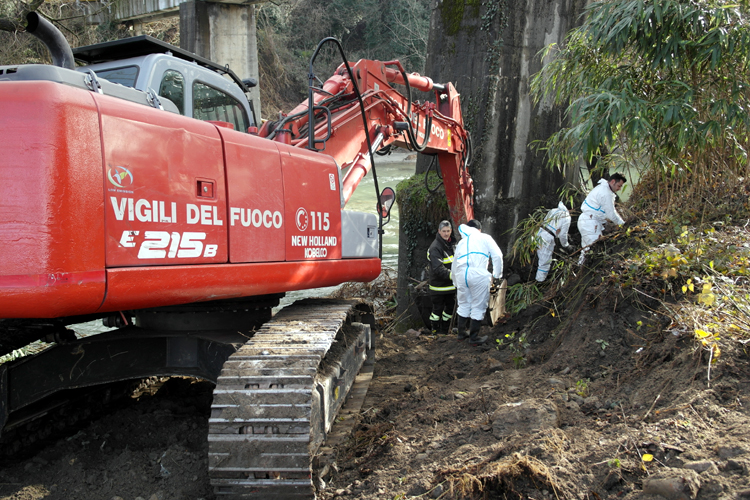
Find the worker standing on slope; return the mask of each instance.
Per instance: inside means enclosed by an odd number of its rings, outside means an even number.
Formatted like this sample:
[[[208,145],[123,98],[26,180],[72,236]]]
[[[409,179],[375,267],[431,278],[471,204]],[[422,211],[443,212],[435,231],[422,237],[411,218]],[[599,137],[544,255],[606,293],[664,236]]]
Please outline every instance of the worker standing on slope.
[[[624,221],[616,210],[614,204],[616,194],[628,180],[620,173],[614,173],[609,180],[600,179],[598,185],[588,194],[581,207],[581,212],[577,225],[581,235],[581,243],[582,249],[578,264],[583,265],[585,259],[585,255],[591,245],[597,241],[601,235],[608,220],[618,225],[622,225]]]
[[[452,271],[454,283],[457,289],[459,341],[466,336],[466,327],[470,319],[469,342],[474,346],[482,344],[487,340],[487,336],[478,337],[482,321],[488,306],[490,295],[491,277],[499,282],[503,272],[503,254],[492,237],[481,232],[481,223],[473,219],[466,224],[459,225],[459,232],[462,238],[457,244]],[[487,269],[490,258],[492,259],[493,269],[492,275]]]
[[[430,269],[430,291],[432,306],[432,311],[430,316],[431,328],[433,334],[439,333],[444,334],[449,333],[449,328],[454,309],[456,288],[451,279],[451,266],[454,259],[454,251],[456,240],[452,233],[452,227],[450,221],[444,220],[439,223],[438,231],[434,241],[429,248],[427,253]]]
[[[538,257],[538,268],[535,281],[542,282],[547,278],[552,260],[552,256],[555,246],[555,238],[559,239],[562,246],[565,251],[569,251],[571,248],[568,242],[568,233],[571,222],[571,217],[567,208],[561,200],[557,207],[548,212],[537,235],[542,242],[537,249]]]

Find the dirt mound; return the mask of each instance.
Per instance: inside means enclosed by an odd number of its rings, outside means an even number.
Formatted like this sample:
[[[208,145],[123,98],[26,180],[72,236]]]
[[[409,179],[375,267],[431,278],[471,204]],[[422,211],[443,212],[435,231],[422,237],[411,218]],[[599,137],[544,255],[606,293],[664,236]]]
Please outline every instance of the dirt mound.
[[[338,451],[338,471],[329,476],[323,498],[409,498],[419,496],[439,498],[649,498],[645,492],[676,498],[733,498],[749,494],[750,432],[750,372],[747,353],[739,343],[724,352],[721,363],[714,366],[708,384],[706,351],[697,348],[693,336],[670,328],[670,319],[604,286],[588,287],[578,301],[566,301],[560,296],[532,307],[505,324],[482,330],[491,340],[484,349],[474,348],[452,336],[392,334],[380,339],[375,375],[354,437]],[[518,420],[502,409],[525,405]],[[555,410],[540,410],[542,404]]]
[[[95,421],[75,434],[59,440],[30,459],[0,468],[0,498],[19,500],[131,500],[135,499],[150,500],[214,498],[207,472],[207,427],[213,388],[212,384],[189,379],[173,378],[155,387],[149,383],[151,390],[140,396],[139,400]],[[157,389],[155,396],[149,393]]]
[[[654,301],[640,301],[604,280],[599,272],[582,288],[546,289],[547,297],[500,325],[482,330],[491,337],[485,348],[475,348],[450,336],[387,332],[379,337],[374,378],[352,437],[334,450],[335,465],[329,468],[320,499],[490,498],[527,499],[675,498],[703,499],[750,498],[750,373],[748,353],[741,342],[725,342],[708,381],[708,354],[687,330],[676,327]],[[214,498],[207,475],[207,428],[212,386],[178,378],[167,383],[159,392],[97,421],[32,458],[0,469],[0,499],[153,500]]]

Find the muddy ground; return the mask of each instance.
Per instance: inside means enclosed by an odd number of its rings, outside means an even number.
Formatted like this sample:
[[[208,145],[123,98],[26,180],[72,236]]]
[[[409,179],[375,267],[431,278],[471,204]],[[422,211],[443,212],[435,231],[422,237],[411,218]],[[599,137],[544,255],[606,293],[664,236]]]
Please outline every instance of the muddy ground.
[[[649,310],[650,306],[604,288],[590,288],[584,298],[573,306],[552,300],[532,307],[494,328],[484,327],[491,340],[484,348],[473,347],[453,336],[434,336],[418,332],[395,333],[389,330],[380,335],[374,377],[352,438],[335,450],[335,465],[327,476],[320,498],[382,499],[431,498],[636,499],[667,498],[730,499],[750,497],[750,357],[740,342],[724,345],[721,359],[708,374],[706,353],[697,348],[692,335],[672,326],[669,319]],[[168,381],[155,396],[145,395],[45,448],[34,456],[4,466],[0,471],[0,499],[153,500],[214,498],[207,475],[207,427],[212,387],[207,383],[181,379]],[[522,333],[526,334],[525,345],[517,346]]]

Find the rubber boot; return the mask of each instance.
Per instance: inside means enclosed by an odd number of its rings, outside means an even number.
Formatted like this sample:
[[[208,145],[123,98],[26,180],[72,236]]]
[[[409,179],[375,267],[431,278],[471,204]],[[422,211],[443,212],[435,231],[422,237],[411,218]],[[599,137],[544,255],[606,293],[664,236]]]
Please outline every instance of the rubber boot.
[[[457,333],[457,340],[461,341],[468,337],[467,328],[467,324],[469,319],[464,317],[458,316],[457,327],[458,332]]]
[[[488,337],[484,336],[479,337],[479,333],[481,326],[481,320],[479,321],[472,319],[471,322],[469,342],[472,346],[477,346],[485,343]]]
[[[431,321],[431,332],[433,335],[437,335],[440,331],[440,321],[438,320],[436,321]]]
[[[439,331],[441,335],[446,335],[450,333],[450,319],[446,320],[442,318],[440,325],[440,329]]]

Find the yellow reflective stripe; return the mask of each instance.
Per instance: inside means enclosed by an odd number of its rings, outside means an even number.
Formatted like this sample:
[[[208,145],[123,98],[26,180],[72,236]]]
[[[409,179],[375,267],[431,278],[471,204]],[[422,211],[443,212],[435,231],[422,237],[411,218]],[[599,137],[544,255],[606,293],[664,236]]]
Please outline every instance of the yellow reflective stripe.
[[[441,318],[437,315],[433,313],[431,313],[430,318],[429,316],[430,321],[439,321],[440,319]]]
[[[444,312],[442,316],[442,319],[445,321],[447,321],[451,319],[452,315],[453,314],[449,313]]]
[[[442,263],[447,264],[452,263],[454,259],[453,256],[450,256],[443,259],[442,258]]]
[[[450,291],[455,290],[455,286],[437,287],[430,285],[430,290],[439,291]]]

